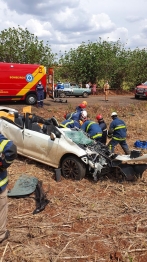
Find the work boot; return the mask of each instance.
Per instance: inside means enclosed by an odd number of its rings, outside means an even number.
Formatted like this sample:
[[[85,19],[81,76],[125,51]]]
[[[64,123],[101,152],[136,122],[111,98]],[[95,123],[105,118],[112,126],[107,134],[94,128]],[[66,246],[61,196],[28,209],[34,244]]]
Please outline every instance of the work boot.
[[[10,231],[8,229],[5,234],[5,236],[0,242],[1,244],[4,240],[8,239],[9,235],[10,237]]]

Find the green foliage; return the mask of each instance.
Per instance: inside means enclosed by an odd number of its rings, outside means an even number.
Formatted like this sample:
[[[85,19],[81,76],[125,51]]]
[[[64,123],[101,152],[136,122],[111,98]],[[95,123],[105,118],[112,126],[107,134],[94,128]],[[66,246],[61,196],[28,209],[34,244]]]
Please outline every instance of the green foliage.
[[[23,30],[19,25],[18,28],[11,28],[1,31],[0,36],[0,61],[23,63],[36,63],[45,65],[47,67],[54,67],[55,71],[54,74],[55,78],[54,81],[56,82],[59,80],[85,84],[87,82],[96,82],[99,87],[103,87],[105,80],[108,80],[111,87],[115,89],[124,88],[126,89],[133,88],[137,85],[147,80],[147,48],[141,49],[137,48],[134,50],[126,49],[119,39],[117,42],[103,41],[100,37],[98,42],[88,42],[88,44],[82,42],[77,49],[71,49],[63,55],[60,54],[57,63],[57,54],[53,54],[48,42],[44,45],[43,41],[39,41],[36,35],[30,33],[27,29]]]
[[[0,32],[0,61],[21,63],[39,63],[44,65],[48,67],[52,64],[54,60],[54,56],[51,52],[51,50],[48,44],[48,42],[44,47],[43,41],[39,41],[37,37],[30,33],[27,29],[27,27],[24,31],[20,26],[17,30],[14,27],[7,30],[6,29]]]
[[[102,83],[106,80],[108,80],[110,84],[111,88],[116,89],[123,88],[125,82],[125,88],[129,89],[133,87],[142,82],[146,81],[147,69],[147,53],[146,49],[140,50],[137,48],[133,51],[129,50],[131,49],[126,50],[123,44],[122,45],[119,39],[116,43],[113,42],[103,41],[99,37],[99,41],[95,43],[89,41],[88,45],[83,42],[77,49],[70,49],[70,51],[61,56],[59,61],[60,67],[58,70],[58,74],[59,78],[64,79],[68,79],[68,81],[72,81],[85,83],[90,81],[93,83],[95,82],[102,87]]]

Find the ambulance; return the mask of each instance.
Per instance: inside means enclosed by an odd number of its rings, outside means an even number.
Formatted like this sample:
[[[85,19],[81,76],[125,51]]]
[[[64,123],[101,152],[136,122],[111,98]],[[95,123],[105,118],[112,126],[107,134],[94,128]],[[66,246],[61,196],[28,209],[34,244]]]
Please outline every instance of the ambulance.
[[[47,71],[45,66],[37,64],[28,64],[12,63],[0,62],[0,102],[3,101],[18,101],[23,100],[26,104],[31,105],[36,104],[37,100],[36,89],[36,84],[37,86],[39,80],[41,80],[42,84],[44,87],[44,98],[46,98],[46,92],[48,79],[49,75]]]

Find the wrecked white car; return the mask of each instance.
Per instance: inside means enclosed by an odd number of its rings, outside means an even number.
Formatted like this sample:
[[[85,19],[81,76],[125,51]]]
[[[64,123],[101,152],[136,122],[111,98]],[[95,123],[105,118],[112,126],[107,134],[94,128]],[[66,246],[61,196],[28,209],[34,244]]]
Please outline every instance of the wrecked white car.
[[[34,114],[27,112],[20,114],[15,109],[4,107],[0,107],[0,132],[9,139],[13,141],[17,146],[18,154],[19,154],[32,159],[56,168],[61,168],[62,174],[65,178],[69,178],[77,180],[81,180],[87,173],[91,174],[96,181],[104,177],[109,177],[110,174],[115,177],[119,175],[122,179],[131,180],[142,176],[147,167],[147,154],[141,156],[139,151],[132,151],[130,155],[119,155],[111,154],[106,146],[89,138],[82,130],[73,130],[66,128],[59,128],[55,118],[48,119],[48,120]]]

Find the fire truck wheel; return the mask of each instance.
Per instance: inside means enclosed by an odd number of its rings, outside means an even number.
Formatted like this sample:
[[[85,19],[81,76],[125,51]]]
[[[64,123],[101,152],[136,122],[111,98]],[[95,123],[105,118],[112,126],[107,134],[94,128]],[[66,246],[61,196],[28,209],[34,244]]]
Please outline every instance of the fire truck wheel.
[[[26,98],[26,102],[28,105],[32,105],[36,104],[37,100],[37,96],[34,94],[29,94]]]

